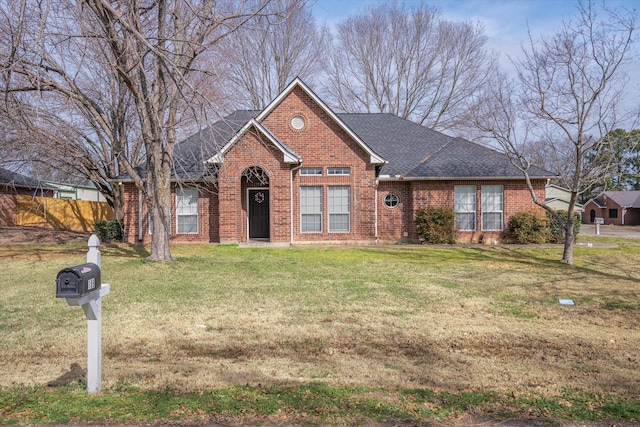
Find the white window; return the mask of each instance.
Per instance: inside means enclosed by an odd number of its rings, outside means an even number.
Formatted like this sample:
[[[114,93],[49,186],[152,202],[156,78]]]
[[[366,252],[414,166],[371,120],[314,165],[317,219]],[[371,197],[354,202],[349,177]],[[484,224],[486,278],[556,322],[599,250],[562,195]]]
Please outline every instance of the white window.
[[[346,186],[336,186],[328,188],[328,204],[329,226],[329,232],[350,232],[350,187]]]
[[[481,191],[482,229],[489,231],[499,231],[503,229],[503,185],[483,185]]]
[[[458,185],[454,187],[454,207],[456,218],[456,225],[458,230],[467,231],[474,231],[476,228],[476,187],[472,185]]]
[[[193,188],[186,188],[182,189],[178,188],[176,191],[176,205],[177,227],[178,234],[198,234],[198,190]]]
[[[328,168],[327,173],[329,175],[342,175],[346,176],[350,175],[350,168],[346,167],[334,167],[332,168]]]
[[[305,120],[303,116],[297,115],[291,119],[291,125],[293,129],[298,130],[302,130],[305,126]]]
[[[318,167],[310,167],[308,168],[302,168],[300,171],[300,175],[322,175],[322,168]]]
[[[302,233],[321,232],[322,230],[322,187],[316,186],[311,187],[300,187],[301,229]]]
[[[396,194],[391,193],[387,195],[386,195],[384,199],[384,203],[387,208],[393,209],[397,207],[399,203],[399,198]]]

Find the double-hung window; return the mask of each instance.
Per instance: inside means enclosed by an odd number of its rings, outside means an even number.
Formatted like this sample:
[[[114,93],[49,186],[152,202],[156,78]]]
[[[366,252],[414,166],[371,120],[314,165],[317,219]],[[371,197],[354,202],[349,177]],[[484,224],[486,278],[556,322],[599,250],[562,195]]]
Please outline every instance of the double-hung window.
[[[301,221],[301,232],[305,233],[318,232],[322,232],[322,187],[318,186],[306,186],[300,188],[300,199]]]
[[[458,185],[454,187],[454,208],[455,212],[457,229],[463,231],[474,231],[476,228],[476,187],[472,185]]]
[[[176,190],[176,205],[177,227],[177,232],[180,234],[194,234],[198,233],[198,190],[194,188],[180,188]]]
[[[482,229],[486,231],[501,231],[503,228],[503,185],[483,185],[481,192],[482,204],[481,202],[482,216]]]
[[[328,188],[328,204],[329,226],[329,232],[350,232],[350,186],[332,186]]]

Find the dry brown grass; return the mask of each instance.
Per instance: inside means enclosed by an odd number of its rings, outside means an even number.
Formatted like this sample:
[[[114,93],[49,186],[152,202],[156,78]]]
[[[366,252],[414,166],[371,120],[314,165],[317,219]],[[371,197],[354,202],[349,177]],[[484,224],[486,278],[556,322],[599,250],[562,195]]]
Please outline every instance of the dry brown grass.
[[[361,385],[389,388],[428,388],[440,390],[490,390],[555,394],[567,388],[640,397],[639,357],[640,339],[640,243],[624,242],[621,248],[576,249],[576,266],[558,264],[560,249],[399,247],[382,249],[242,249],[230,247],[184,247],[173,250],[181,261],[173,264],[154,264],[143,260],[139,252],[121,247],[103,251],[104,280],[112,284],[112,294],[104,299],[104,383],[107,387],[125,383],[146,388],[196,390],[237,385],[304,384],[318,381],[332,385]],[[69,255],[59,252],[41,259],[11,258],[6,247],[0,251],[0,386],[8,387],[19,384],[57,384],[81,379],[85,363],[85,320],[81,310],[53,298],[55,274],[60,268],[84,261],[76,250]],[[570,307],[558,305],[558,298],[574,298],[578,305]]]

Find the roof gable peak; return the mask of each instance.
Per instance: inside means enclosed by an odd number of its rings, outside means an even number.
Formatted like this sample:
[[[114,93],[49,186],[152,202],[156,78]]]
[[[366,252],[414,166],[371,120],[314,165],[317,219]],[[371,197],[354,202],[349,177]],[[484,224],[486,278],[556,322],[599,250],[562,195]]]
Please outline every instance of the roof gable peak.
[[[264,110],[256,117],[256,121],[261,122],[288,96],[298,87],[307,95],[342,129],[370,156],[370,163],[375,164],[384,164],[388,162],[375,152],[348,126],[344,122],[327,104],[323,101],[297,76],[270,104],[266,106]]]

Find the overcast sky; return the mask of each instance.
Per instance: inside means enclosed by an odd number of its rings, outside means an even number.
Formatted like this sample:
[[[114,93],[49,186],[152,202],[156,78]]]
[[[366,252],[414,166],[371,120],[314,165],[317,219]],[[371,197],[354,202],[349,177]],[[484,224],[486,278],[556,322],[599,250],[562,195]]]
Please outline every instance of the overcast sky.
[[[527,40],[528,28],[536,39],[541,35],[549,35],[558,29],[563,21],[577,15],[576,2],[567,0],[404,0],[407,6],[423,2],[439,9],[443,17],[452,21],[473,20],[483,24],[488,38],[488,47],[500,53],[501,63],[505,69],[512,67],[506,55],[516,57],[521,53],[520,44]],[[331,28],[348,15],[359,12],[368,6],[381,3],[388,0],[318,0],[312,10],[319,24],[325,23]],[[624,102],[637,107],[640,103],[640,67],[637,63],[627,69],[630,79],[627,89],[628,97]],[[640,7],[640,0],[607,0],[607,6],[618,9],[624,8],[631,9]],[[594,0],[595,4],[600,5],[599,0]],[[636,63],[638,59],[638,52],[636,48]]]

